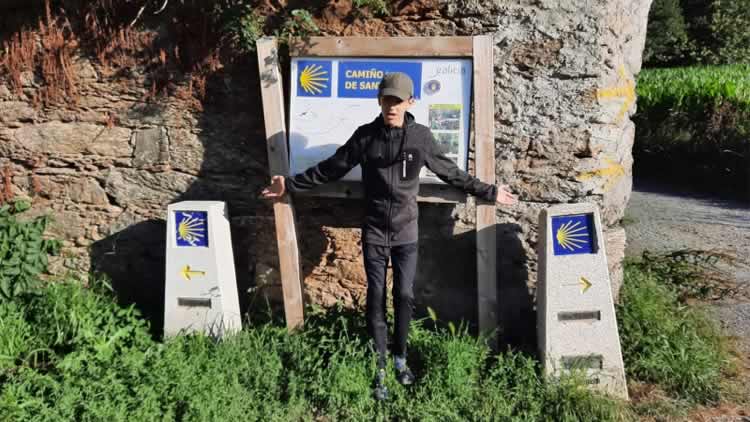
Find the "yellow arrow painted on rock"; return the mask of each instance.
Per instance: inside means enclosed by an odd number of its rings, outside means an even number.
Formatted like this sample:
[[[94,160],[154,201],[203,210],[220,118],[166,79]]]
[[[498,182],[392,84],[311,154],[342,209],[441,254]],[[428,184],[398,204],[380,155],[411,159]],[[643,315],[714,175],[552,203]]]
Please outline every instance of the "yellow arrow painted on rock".
[[[636,100],[635,87],[635,82],[626,77],[624,66],[621,66],[618,72],[619,75],[622,80],[626,81],[625,84],[616,87],[601,89],[597,90],[597,98],[600,99],[624,98],[624,101],[618,113],[616,120],[617,122],[621,121],[625,114]]]
[[[619,179],[625,175],[625,170],[623,166],[614,160],[608,158],[603,159],[607,163],[606,167],[591,171],[583,172],[578,175],[578,180],[583,181],[596,177],[603,177],[607,180],[604,187],[605,191],[609,191]]]
[[[205,271],[203,271],[191,270],[190,265],[185,265],[180,272],[180,273],[185,279],[189,281],[189,279],[190,281],[192,276],[205,276]]]

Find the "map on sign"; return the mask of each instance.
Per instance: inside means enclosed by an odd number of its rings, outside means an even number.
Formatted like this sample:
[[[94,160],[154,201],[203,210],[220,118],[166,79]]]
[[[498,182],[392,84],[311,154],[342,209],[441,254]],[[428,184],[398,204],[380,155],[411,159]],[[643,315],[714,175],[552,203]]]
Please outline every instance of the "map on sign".
[[[337,148],[345,143],[359,126],[372,122],[381,113],[377,101],[377,87],[384,74],[392,72],[403,72],[409,75],[414,83],[416,104],[408,111],[415,116],[416,122],[429,127],[442,151],[457,163],[459,168],[466,170],[469,129],[472,71],[472,59],[415,59],[308,58],[301,57],[292,59],[289,141],[291,175],[300,173],[333,154]],[[443,183],[433,174],[423,167],[420,180],[427,183]],[[361,180],[361,171],[358,165],[342,179],[356,181]]]

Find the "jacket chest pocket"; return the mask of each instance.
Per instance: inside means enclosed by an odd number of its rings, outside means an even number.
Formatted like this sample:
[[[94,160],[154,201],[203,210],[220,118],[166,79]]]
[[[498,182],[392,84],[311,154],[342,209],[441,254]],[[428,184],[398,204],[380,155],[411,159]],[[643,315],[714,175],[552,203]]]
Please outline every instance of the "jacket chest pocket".
[[[367,145],[364,154],[364,162],[373,166],[377,168],[385,167],[387,162],[386,152],[384,143],[377,140],[371,140]]]
[[[399,180],[413,180],[418,177],[422,166],[422,152],[418,149],[412,148],[408,148],[403,151],[398,159],[397,163],[399,167]]]

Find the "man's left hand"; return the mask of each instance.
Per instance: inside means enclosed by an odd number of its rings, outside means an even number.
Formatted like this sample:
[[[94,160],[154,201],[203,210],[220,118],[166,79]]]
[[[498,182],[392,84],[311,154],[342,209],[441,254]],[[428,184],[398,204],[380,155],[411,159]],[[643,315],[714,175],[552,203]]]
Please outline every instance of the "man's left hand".
[[[502,206],[514,205],[518,203],[516,196],[511,193],[508,189],[508,185],[498,185],[497,193],[496,204]]]

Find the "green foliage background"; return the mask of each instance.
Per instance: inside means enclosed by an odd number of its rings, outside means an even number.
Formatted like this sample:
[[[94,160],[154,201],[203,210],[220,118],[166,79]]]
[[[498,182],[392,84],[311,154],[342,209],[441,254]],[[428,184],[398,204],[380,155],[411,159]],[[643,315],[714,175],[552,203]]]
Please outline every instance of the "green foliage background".
[[[644,59],[645,67],[660,67],[683,66],[694,64],[707,64],[711,65],[745,63],[750,59],[750,0],[654,0],[649,14],[648,31]]]
[[[10,300],[36,287],[38,275],[46,270],[48,263],[48,254],[57,252],[59,248],[59,242],[42,237],[50,217],[42,216],[26,221],[16,219],[16,215],[30,208],[30,203],[23,201],[18,201],[0,206],[0,302]]]
[[[750,191],[750,63],[721,66],[700,66],[657,69],[646,69],[638,76],[638,112],[633,118],[636,125],[636,141],[634,145],[635,173],[637,177],[649,177],[696,187],[713,192],[745,197]]]

